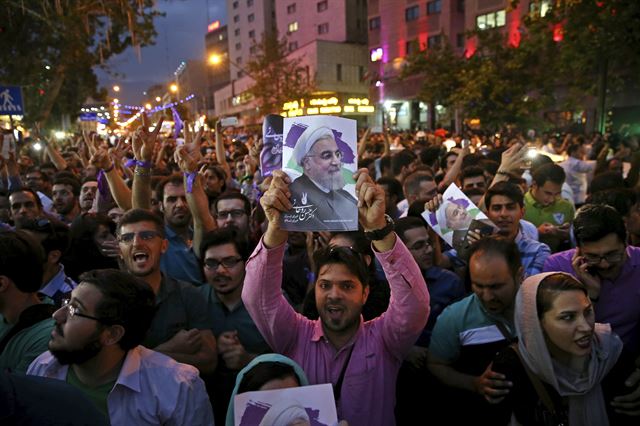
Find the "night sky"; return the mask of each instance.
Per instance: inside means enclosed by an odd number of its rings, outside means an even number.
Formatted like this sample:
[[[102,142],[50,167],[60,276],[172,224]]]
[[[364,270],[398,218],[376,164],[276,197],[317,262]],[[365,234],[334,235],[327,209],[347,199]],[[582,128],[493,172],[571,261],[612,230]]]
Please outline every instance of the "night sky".
[[[207,4],[209,11],[209,22],[220,20],[222,24],[226,23],[226,0],[158,0],[156,7],[167,15],[155,19],[157,35],[155,45],[141,49],[141,57],[139,61],[134,49],[130,48],[122,54],[114,57],[108,63],[112,71],[124,75],[120,77],[114,77],[101,70],[97,70],[100,85],[108,88],[110,96],[117,97],[122,103],[140,105],[144,98],[143,92],[151,85],[169,81],[181,61],[191,59],[205,59],[204,39],[207,29]],[[116,84],[122,89],[116,95],[111,88]]]

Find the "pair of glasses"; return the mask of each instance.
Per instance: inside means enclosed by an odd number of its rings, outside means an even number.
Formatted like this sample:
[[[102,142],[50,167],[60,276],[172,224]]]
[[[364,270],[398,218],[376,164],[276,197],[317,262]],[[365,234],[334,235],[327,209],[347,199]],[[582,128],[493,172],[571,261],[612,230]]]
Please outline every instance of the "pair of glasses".
[[[335,156],[336,159],[341,161],[344,155],[341,150],[337,150],[333,152],[331,151],[324,151],[321,153],[317,155],[306,155],[309,157],[318,157],[322,159],[323,160],[330,160]]]
[[[118,241],[123,243],[128,244],[132,243],[136,235],[143,241],[149,241],[157,237],[161,237],[160,233],[156,231],[149,230],[147,231],[133,232],[121,234],[118,238]]]
[[[231,258],[226,258],[219,260],[211,258],[204,260],[204,264],[206,268],[216,271],[221,264],[224,268],[228,269],[232,268],[242,261],[242,258],[236,257],[229,257]]]
[[[78,308],[70,303],[70,299],[64,299],[60,302],[62,302],[61,309],[66,309],[67,313],[67,319],[70,319],[74,317],[79,317],[93,320],[104,323],[111,323],[112,320],[105,318],[100,318],[84,314],[78,312]]]
[[[427,241],[420,241],[418,242],[409,249],[415,251],[420,251],[426,249],[430,250],[432,249],[432,245]]]
[[[583,257],[588,264],[592,265],[596,265],[600,264],[603,259],[610,264],[617,263],[623,260],[624,256],[624,252],[617,252],[615,253],[611,253],[603,256],[592,254],[584,254]]]
[[[235,209],[233,210],[225,211],[221,211],[215,214],[217,220],[218,219],[225,219],[229,218],[230,215],[232,219],[237,219],[241,217],[247,213],[244,210],[240,209]]]

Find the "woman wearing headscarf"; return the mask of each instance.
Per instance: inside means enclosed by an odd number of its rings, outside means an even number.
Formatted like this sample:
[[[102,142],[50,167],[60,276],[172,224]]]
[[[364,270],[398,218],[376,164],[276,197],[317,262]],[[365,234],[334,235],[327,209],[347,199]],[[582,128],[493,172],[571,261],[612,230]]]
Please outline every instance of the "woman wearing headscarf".
[[[622,350],[622,343],[618,336],[613,334],[609,325],[596,323],[593,308],[585,286],[569,274],[552,272],[531,276],[524,281],[516,296],[515,319],[518,343],[498,353],[493,365],[493,371],[502,373],[512,385],[501,405],[504,425],[510,418],[523,425],[556,425],[603,426],[620,423],[611,421],[606,402],[610,400],[603,392],[603,380],[617,382],[619,365],[614,369]]]

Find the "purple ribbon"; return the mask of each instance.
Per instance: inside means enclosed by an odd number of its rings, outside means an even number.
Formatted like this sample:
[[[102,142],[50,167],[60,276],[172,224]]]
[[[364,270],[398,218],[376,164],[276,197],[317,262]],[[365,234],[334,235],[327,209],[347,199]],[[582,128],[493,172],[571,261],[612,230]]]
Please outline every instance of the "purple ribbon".
[[[183,122],[180,117],[177,111],[174,107],[171,107],[172,112],[172,116],[175,124],[174,127],[174,138],[177,139],[183,127]]]
[[[187,193],[192,193],[193,187],[194,182],[197,175],[196,171],[192,172],[185,172],[184,174],[187,178]]]
[[[140,161],[133,159],[129,159],[125,164],[126,167],[132,167],[134,166],[146,168],[151,168],[152,166],[151,162],[141,161]]]
[[[125,166],[130,168],[131,167],[135,166],[137,163],[138,162],[134,159],[129,159],[125,164]]]
[[[97,175],[97,181],[98,185],[97,187],[100,194],[104,197],[105,197],[109,194],[108,187],[108,183],[106,179],[105,173],[103,169],[100,169]]]

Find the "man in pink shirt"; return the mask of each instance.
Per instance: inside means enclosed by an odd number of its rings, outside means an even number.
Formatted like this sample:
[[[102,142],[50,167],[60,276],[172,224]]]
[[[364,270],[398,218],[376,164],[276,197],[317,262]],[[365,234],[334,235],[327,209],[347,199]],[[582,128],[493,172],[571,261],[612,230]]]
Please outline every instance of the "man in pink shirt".
[[[372,241],[374,251],[384,270],[391,289],[391,299],[387,312],[372,321],[364,322],[360,313],[369,293],[366,267],[360,255],[349,248],[327,248],[316,253],[316,270],[315,297],[320,319],[312,321],[295,312],[283,296],[281,289],[283,255],[288,232],[280,229],[280,213],[291,208],[289,185],[291,181],[283,172],[275,171],[270,188],[260,200],[268,220],[267,231],[246,265],[246,275],[242,298],[249,313],[267,342],[273,350],[293,359],[302,366],[311,384],[333,383],[339,418],[347,420],[350,426],[395,425],[394,413],[396,378],[400,365],[426,324],[429,313],[429,294],[420,270],[407,248],[393,231],[393,223],[389,217],[385,217],[385,196],[382,188],[373,182],[364,168],[356,174],[360,224]]]

